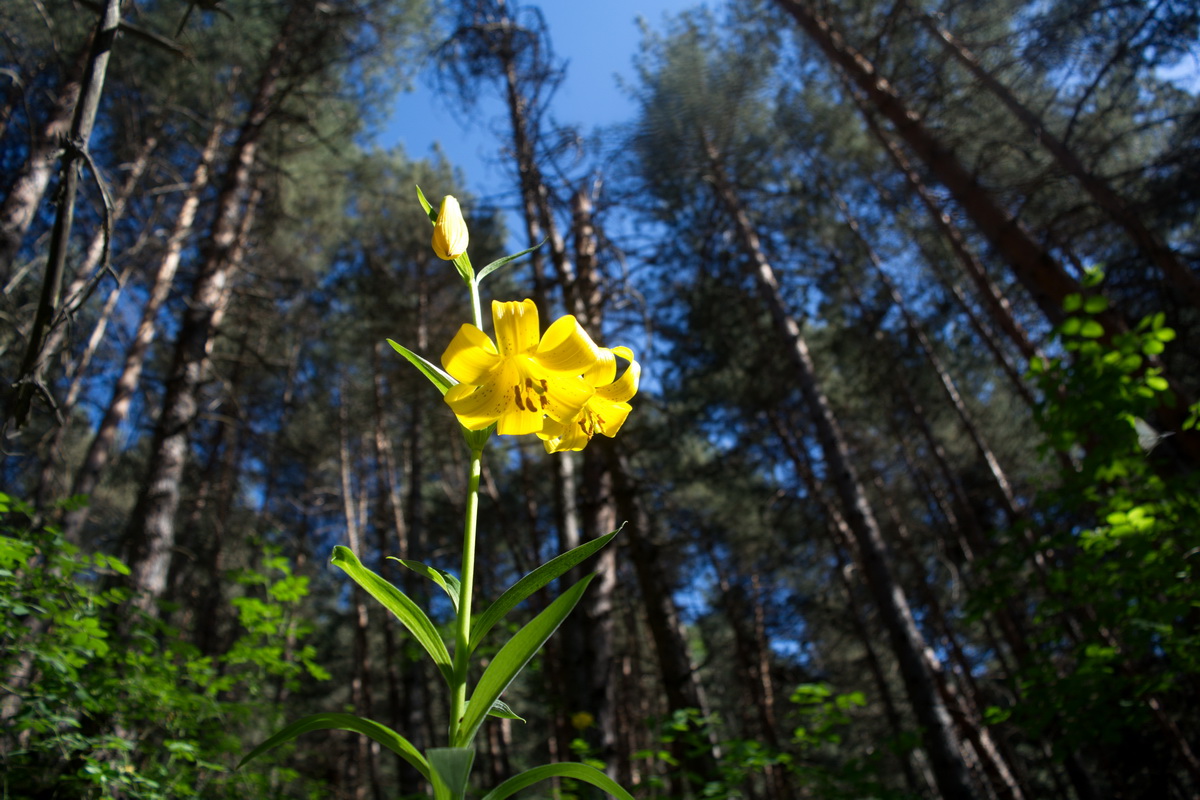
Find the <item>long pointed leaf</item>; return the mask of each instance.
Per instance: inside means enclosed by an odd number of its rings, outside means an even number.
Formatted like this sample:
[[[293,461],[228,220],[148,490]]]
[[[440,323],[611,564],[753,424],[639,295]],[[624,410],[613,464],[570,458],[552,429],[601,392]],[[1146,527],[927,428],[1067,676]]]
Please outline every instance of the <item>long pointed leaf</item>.
[[[524,250],[514,254],[509,255],[490,263],[478,271],[476,282],[480,282],[490,273],[516,259],[535,250],[545,243],[546,238],[533,247]]]
[[[389,559],[397,561],[407,568],[424,576],[443,589],[450,598],[457,612],[461,584],[455,576],[446,571],[430,567],[421,562],[388,556]]]
[[[437,630],[424,612],[409,598],[393,585],[362,565],[353,552],[344,546],[336,546],[331,561],[343,570],[373,597],[392,612],[426,650],[440,670],[448,685],[452,685],[452,669],[449,653]]]
[[[457,734],[455,746],[466,746],[470,742],[495,701],[573,609],[595,575],[587,576],[568,589],[525,626],[500,649],[481,677],[473,692]]]
[[[388,343],[428,378],[444,396],[450,387],[459,383],[454,378],[436,365],[392,340],[388,339]]]
[[[621,528],[589,542],[560,555],[529,573],[514,584],[481,614],[474,618],[470,634],[470,644],[472,652],[486,634],[498,622],[514,607],[538,590],[565,573],[605,546],[620,532]]]
[[[588,765],[576,763],[558,763],[532,768],[501,783],[480,800],[504,800],[519,791],[541,781],[555,777],[568,778],[588,783],[621,800],[634,800],[633,796],[602,772]]]
[[[308,716],[290,724],[257,746],[239,762],[238,768],[260,755],[305,733],[320,730],[335,729],[356,732],[367,736],[398,755],[417,769],[426,780],[431,780],[430,766],[420,752],[405,738],[389,728],[371,720],[344,713],[322,713]]]

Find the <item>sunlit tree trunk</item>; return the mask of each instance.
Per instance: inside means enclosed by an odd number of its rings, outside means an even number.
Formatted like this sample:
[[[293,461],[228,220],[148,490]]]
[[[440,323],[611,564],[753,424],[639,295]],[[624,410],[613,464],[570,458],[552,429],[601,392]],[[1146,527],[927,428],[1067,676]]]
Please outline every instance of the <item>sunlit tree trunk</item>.
[[[62,447],[81,385],[81,375],[103,337],[128,273],[128,268],[112,289],[98,317],[84,349],[67,371],[71,380],[67,394],[59,407],[65,423],[57,427],[45,453],[38,494],[41,504],[46,505],[61,492],[56,484],[56,472],[63,467],[61,456]],[[101,229],[94,234],[82,262],[64,292],[64,312],[71,315],[86,302],[86,294],[95,279],[92,272],[101,262],[109,245],[105,231]],[[144,142],[121,187],[114,197],[110,216],[114,225],[123,215],[128,201],[145,170],[157,142],[153,136]],[[60,351],[67,332],[65,320],[50,331],[44,348],[49,358]]]
[[[232,153],[214,208],[214,221],[204,247],[204,253],[177,336],[168,381],[151,448],[149,468],[128,527],[126,549],[133,585],[151,599],[162,592],[175,539],[175,514],[178,507],[182,474],[186,462],[188,437],[197,409],[197,394],[205,378],[209,356],[217,326],[224,313],[228,287],[236,267],[229,256],[237,246],[240,224],[244,216],[263,129],[275,108],[282,90],[281,76],[297,25],[311,10],[305,3],[297,3],[291,9],[267,58]]]
[[[216,156],[225,125],[218,119],[211,129],[174,222],[174,226],[154,277],[141,319],[127,350],[123,366],[100,424],[76,473],[71,492],[75,495],[91,495],[99,484],[108,465],[119,429],[126,419],[141,378],[143,367],[158,330],[158,315],[172,288],[185,245],[191,236],[202,196],[208,185],[212,163]],[[73,541],[78,541],[89,512],[86,506],[68,514],[64,526],[67,537]]]

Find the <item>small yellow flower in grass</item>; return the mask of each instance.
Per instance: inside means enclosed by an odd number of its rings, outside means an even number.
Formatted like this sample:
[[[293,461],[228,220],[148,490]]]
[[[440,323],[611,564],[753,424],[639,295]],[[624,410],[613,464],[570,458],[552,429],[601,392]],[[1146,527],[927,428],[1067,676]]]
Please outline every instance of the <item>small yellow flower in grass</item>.
[[[597,432],[612,438],[619,431],[631,410],[629,401],[637,391],[641,366],[634,360],[632,351],[625,346],[610,349],[601,348],[599,358],[594,366],[582,376],[595,391],[577,415],[566,422],[547,417],[539,434],[548,453],[576,450],[582,450]],[[616,356],[629,362],[628,368],[617,378]]]
[[[444,260],[454,260],[468,249],[469,233],[457,199],[451,195],[446,195],[442,200],[433,232],[432,247],[438,257]]]
[[[596,390],[585,378],[602,353],[572,315],[556,320],[543,335],[539,335],[538,312],[533,300],[491,303],[496,343],[474,325],[463,324],[440,359],[444,369],[460,383],[448,389],[444,399],[467,430],[482,430],[495,422],[501,435],[518,435],[541,432],[544,418],[566,421],[578,414]]]

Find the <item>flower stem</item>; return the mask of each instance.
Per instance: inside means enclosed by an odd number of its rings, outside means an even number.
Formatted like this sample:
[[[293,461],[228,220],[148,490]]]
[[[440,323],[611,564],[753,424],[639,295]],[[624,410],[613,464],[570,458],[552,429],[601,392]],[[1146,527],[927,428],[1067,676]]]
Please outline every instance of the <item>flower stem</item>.
[[[479,291],[479,286],[477,280],[473,279],[468,282],[470,291],[475,328],[482,330],[482,320],[481,303]]]
[[[466,684],[469,670],[471,613],[479,485],[481,473],[482,449],[471,449],[464,526],[463,553],[453,661],[453,681],[451,701],[450,745],[454,747],[466,746],[469,742],[457,742],[459,728],[466,709]]]

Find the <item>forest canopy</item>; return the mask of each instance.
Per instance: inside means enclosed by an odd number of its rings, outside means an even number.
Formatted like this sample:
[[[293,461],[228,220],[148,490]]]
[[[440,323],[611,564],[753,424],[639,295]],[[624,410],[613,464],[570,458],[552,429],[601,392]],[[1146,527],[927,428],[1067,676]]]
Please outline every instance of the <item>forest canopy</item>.
[[[0,17],[0,798],[424,798],[447,744],[474,748],[456,796],[491,797],[543,775],[520,796],[673,798],[1188,799],[1200,795],[1200,183],[1200,8],[1184,0],[709,2],[647,23],[625,85],[632,113],[591,131],[558,113],[555,94],[571,71],[538,4],[508,0],[9,0]],[[419,83],[486,133],[504,185],[484,185],[436,150],[421,158],[383,132],[398,95]]]

